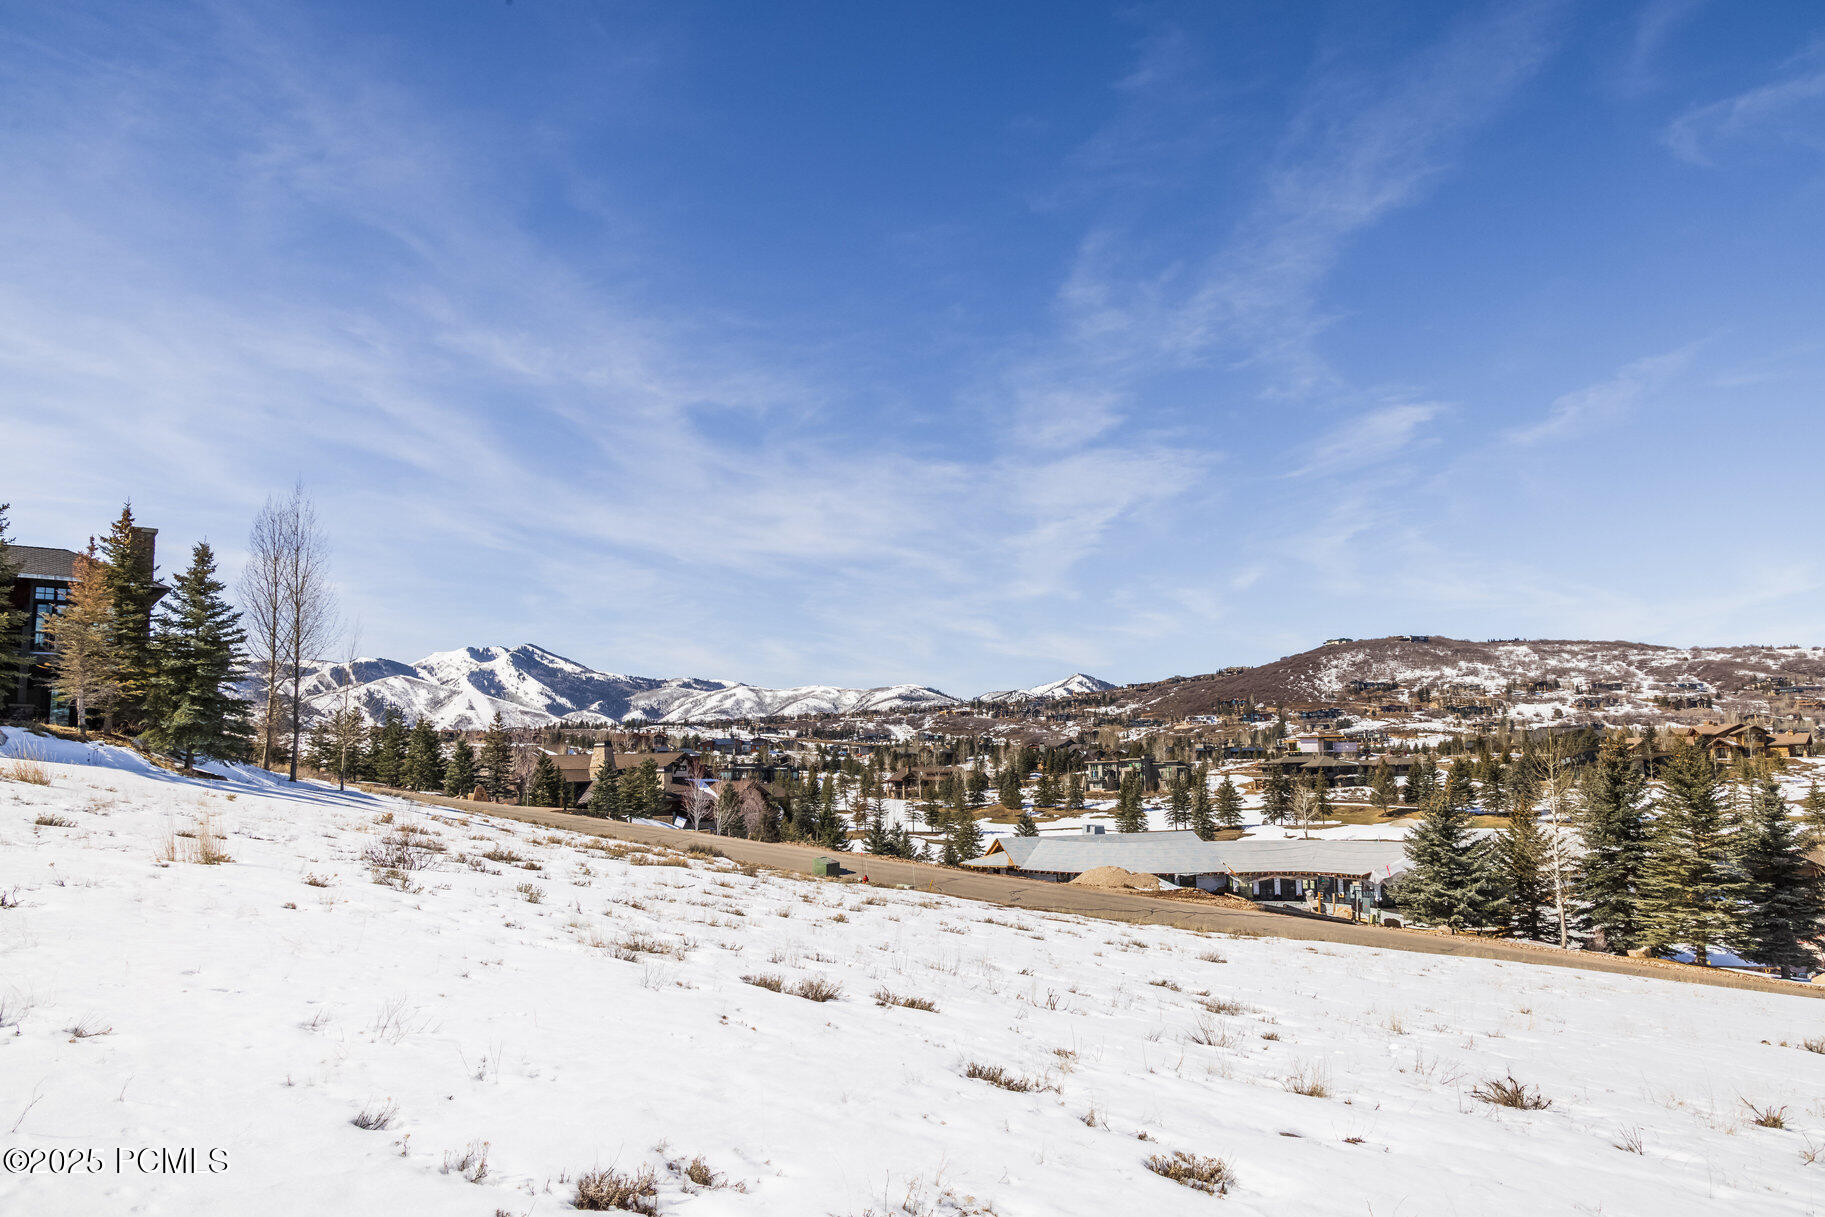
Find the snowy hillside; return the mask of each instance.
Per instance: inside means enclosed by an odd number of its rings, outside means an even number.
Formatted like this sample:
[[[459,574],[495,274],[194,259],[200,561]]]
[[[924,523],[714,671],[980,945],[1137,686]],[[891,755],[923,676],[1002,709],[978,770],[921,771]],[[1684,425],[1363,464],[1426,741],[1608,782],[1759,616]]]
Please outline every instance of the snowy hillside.
[[[226,782],[183,781],[117,751],[24,740],[51,757],[47,785],[0,780],[0,1083],[9,1171],[0,1175],[0,1213],[522,1214],[567,1212],[582,1178],[613,1171],[662,1214],[963,1214],[1608,1213],[1797,1215],[1819,1211],[1825,1058],[1798,1045],[1821,1032],[1825,1008],[1812,999],[1512,964],[1122,925],[743,869],[729,863],[241,774]],[[144,1173],[116,1150],[196,1147],[195,1174]],[[1512,1109],[1479,1099],[1511,1077],[1541,1109]],[[1179,1165],[1229,1188],[1221,1201],[1163,1175]],[[1781,1112],[1786,1128],[1756,1126],[1750,1107]]]
[[[1397,697],[1420,689],[1451,690],[1497,695],[1540,681],[1558,681],[1553,699],[1566,704],[1579,692],[1597,684],[1631,708],[1646,708],[1655,696],[1675,692],[1695,692],[1728,697],[1742,693],[1758,683],[1781,679],[1801,686],[1825,683],[1825,647],[1757,646],[1683,648],[1619,641],[1559,640],[1472,641],[1430,636],[1354,640],[1317,648],[1254,667],[1134,687],[1135,703],[1169,714],[1207,713],[1233,699],[1252,699],[1261,704],[1333,701],[1353,696],[1359,681],[1396,686],[1383,694]]]
[[[1083,673],[1075,673],[1068,677],[1028,689],[999,691],[982,694],[978,700],[989,702],[1013,703],[1038,700],[1057,700],[1085,694],[1107,691],[1116,688],[1114,684]]]
[[[346,696],[371,719],[397,708],[410,723],[424,719],[441,729],[483,728],[498,711],[509,726],[538,726],[562,720],[625,720],[635,716],[649,721],[696,722],[733,718],[854,712],[894,712],[932,709],[954,704],[956,700],[934,689],[910,685],[855,690],[824,686],[770,689],[724,681],[687,678],[664,679],[599,672],[531,644],[511,648],[491,646],[436,653],[412,664],[382,659],[362,659],[353,664],[317,663],[305,687],[312,706],[321,711],[338,710]]]

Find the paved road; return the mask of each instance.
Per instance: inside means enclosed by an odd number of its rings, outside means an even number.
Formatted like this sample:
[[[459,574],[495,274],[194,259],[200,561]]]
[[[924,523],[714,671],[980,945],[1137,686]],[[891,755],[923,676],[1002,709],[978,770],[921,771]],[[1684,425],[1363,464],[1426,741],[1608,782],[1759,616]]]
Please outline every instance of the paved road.
[[[848,875],[886,886],[905,884],[919,890],[1041,912],[1055,912],[1224,933],[1331,942],[1431,954],[1468,957],[1757,990],[1814,998],[1825,997],[1825,986],[1807,986],[1721,970],[1587,952],[1568,952],[1496,939],[1444,935],[1173,900],[940,867],[932,864],[858,854],[842,854],[789,843],[768,843],[606,820],[549,810],[374,788],[376,792],[495,817],[606,837],[675,847],[711,843],[734,860],[810,874],[815,858],[836,856]]]

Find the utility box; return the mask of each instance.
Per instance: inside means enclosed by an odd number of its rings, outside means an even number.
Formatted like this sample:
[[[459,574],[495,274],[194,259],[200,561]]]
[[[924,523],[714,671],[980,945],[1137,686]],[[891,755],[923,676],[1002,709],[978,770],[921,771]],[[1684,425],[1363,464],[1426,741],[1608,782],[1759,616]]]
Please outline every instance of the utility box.
[[[834,877],[839,874],[841,868],[837,861],[828,857],[819,857],[813,861],[812,872],[814,876],[827,878]]]

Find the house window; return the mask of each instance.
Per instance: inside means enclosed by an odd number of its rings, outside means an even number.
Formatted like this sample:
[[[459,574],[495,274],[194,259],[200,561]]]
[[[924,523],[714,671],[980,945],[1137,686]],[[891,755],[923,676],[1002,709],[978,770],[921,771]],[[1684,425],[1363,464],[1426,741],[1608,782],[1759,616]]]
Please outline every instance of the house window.
[[[38,585],[33,588],[32,605],[32,650],[37,651],[51,650],[51,643],[45,631],[49,621],[61,612],[67,599],[68,589],[60,586]]]

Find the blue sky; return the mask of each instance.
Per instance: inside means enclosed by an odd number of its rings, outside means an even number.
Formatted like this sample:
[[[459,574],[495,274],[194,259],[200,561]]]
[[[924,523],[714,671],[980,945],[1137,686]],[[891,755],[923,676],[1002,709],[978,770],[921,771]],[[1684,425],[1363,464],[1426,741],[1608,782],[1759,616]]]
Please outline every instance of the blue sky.
[[[1589,637],[1692,643],[1821,643],[1820,451],[1825,451],[1825,13],[1810,3],[1090,5],[593,3],[51,4],[3,0],[0,30],[0,484],[20,541],[76,546],[130,496],[172,566],[205,535],[233,566],[257,504],[301,476],[325,513],[344,605],[371,652],[405,658],[472,643],[533,641],[603,669],[788,683],[932,683],[958,694],[1052,679],[1076,668],[1127,681],[1274,658],[1336,634]]]

